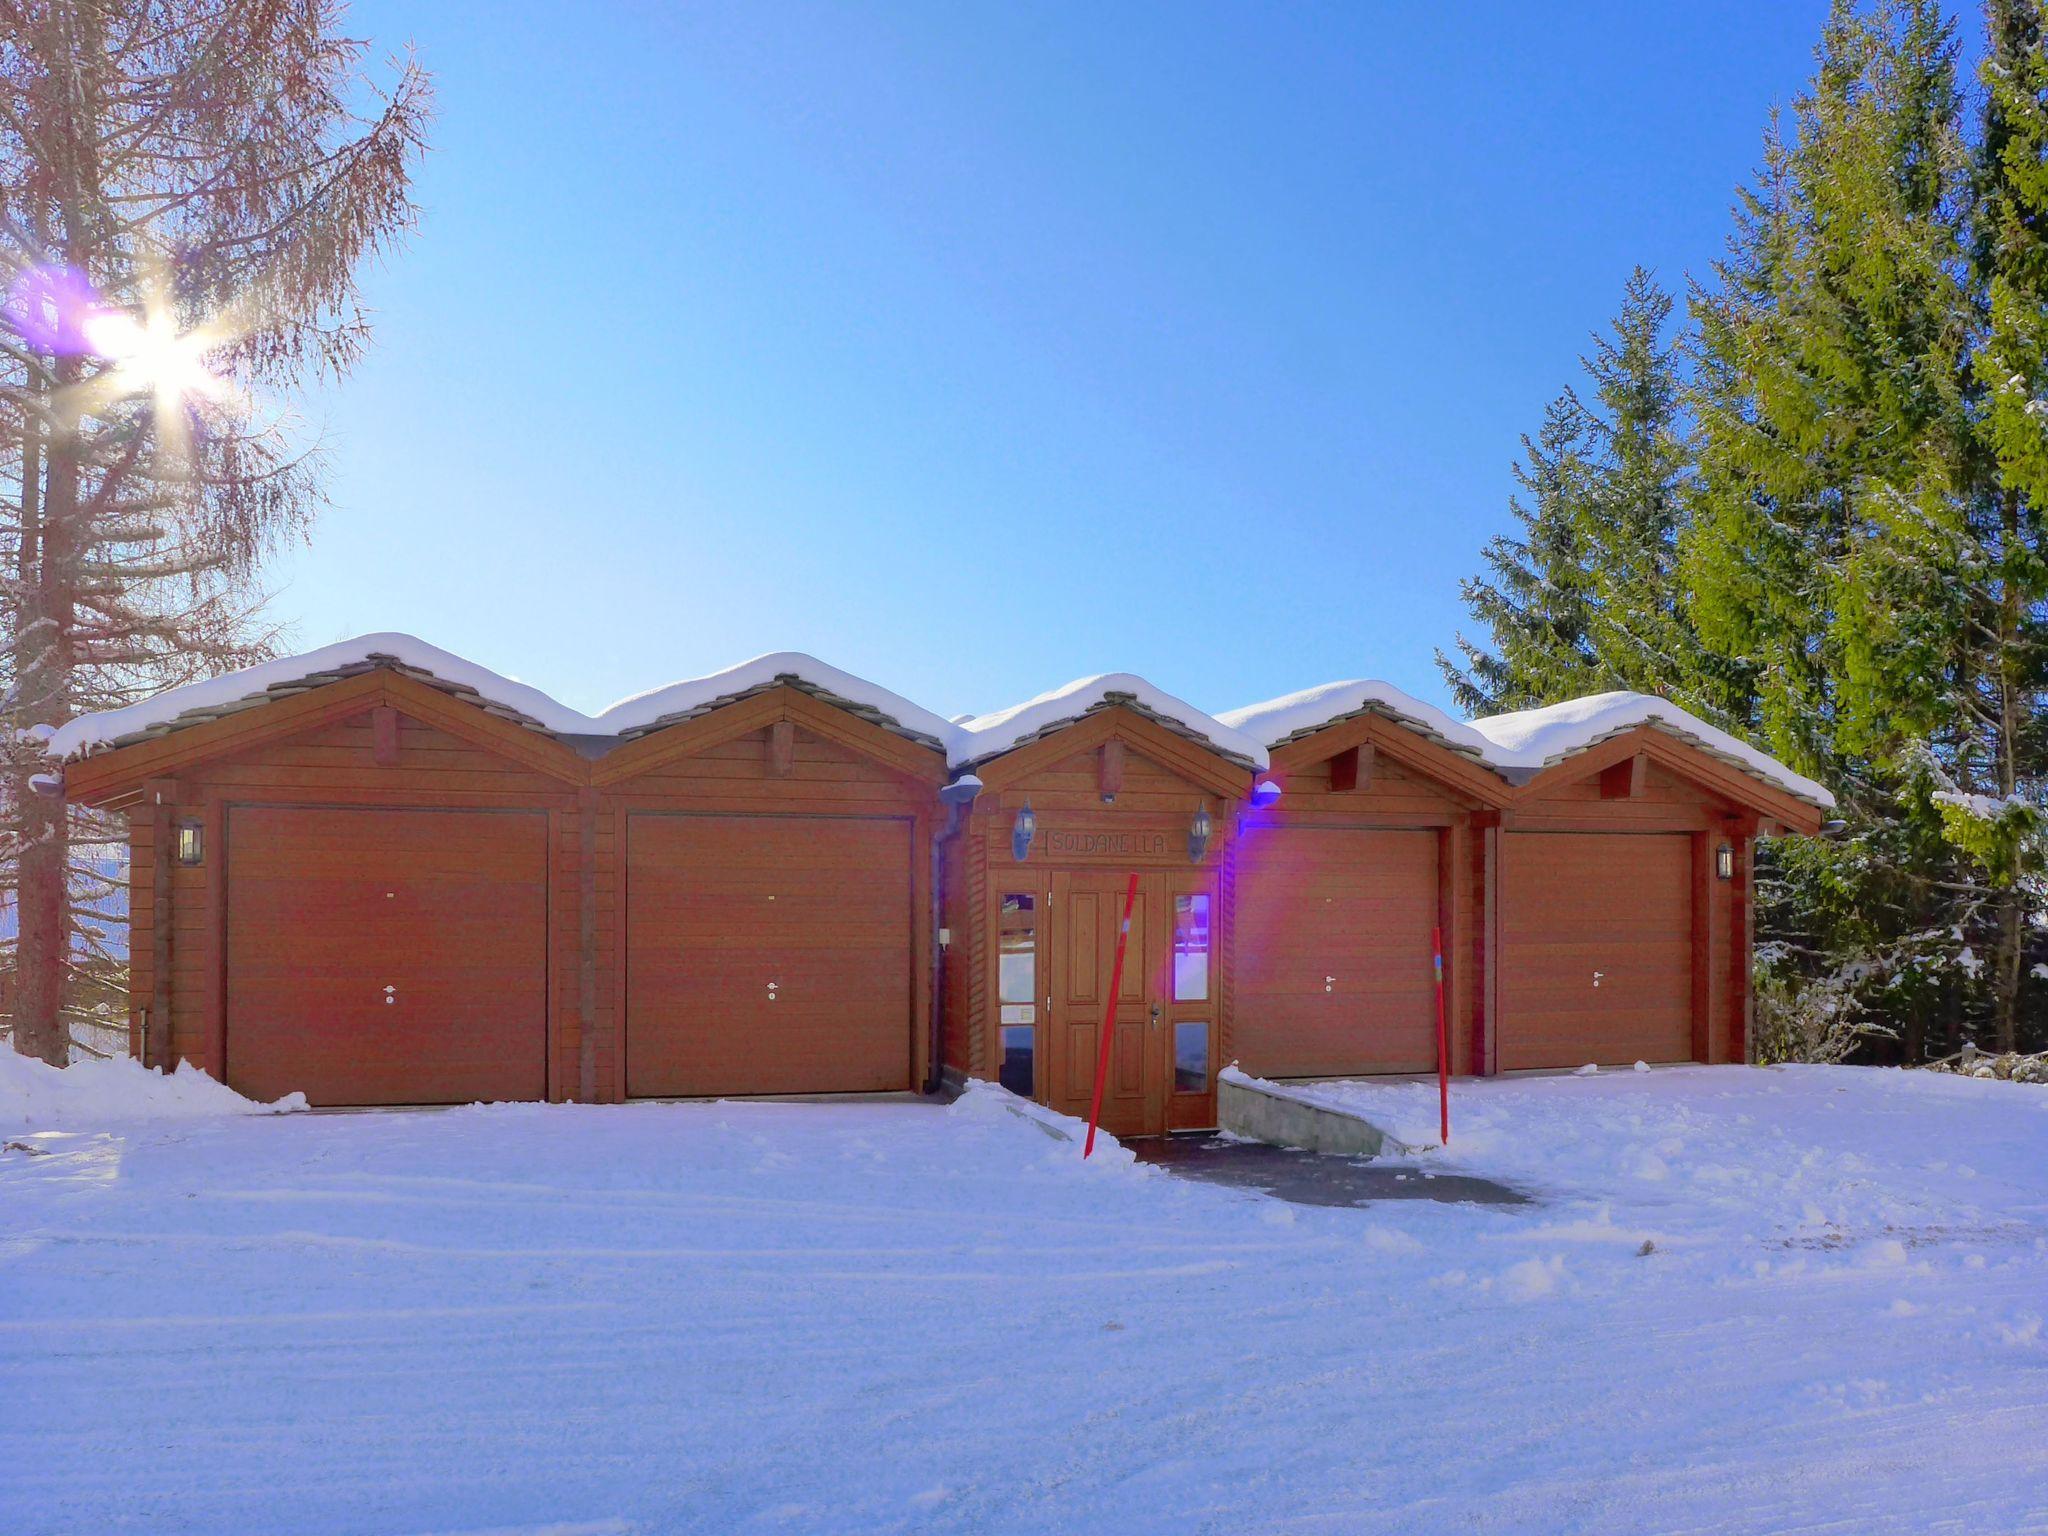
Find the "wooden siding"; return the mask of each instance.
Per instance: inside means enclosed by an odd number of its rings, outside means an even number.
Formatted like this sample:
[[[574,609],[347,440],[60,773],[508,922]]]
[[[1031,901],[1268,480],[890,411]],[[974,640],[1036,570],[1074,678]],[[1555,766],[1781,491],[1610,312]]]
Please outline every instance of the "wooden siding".
[[[909,1087],[913,1060],[911,855],[908,819],[639,812],[628,818],[628,878],[626,1092],[629,1096],[688,1096],[901,1090]]]
[[[681,755],[662,752],[660,738],[647,739],[648,767],[599,789],[626,827],[623,899],[627,927],[601,944],[617,996],[624,999],[624,1046],[606,1095],[830,1091],[919,1086],[927,1071],[931,998],[930,847],[936,768],[924,783],[906,773],[894,755],[872,756],[840,736],[881,738],[885,733],[793,690],[777,690],[719,712],[735,722],[779,714],[735,733],[722,730],[719,713],[683,724],[694,749]],[[843,935],[849,922],[863,935],[830,984],[855,989],[842,1000],[842,1042],[854,1055],[834,1076],[794,1024],[782,1032],[798,1037],[757,1055],[762,1070],[750,1080],[732,1076],[738,1064],[687,1052],[660,1065],[663,1050],[633,1040],[634,1027],[670,1030],[691,984],[665,962],[653,965],[664,924],[701,922],[694,908],[725,883],[736,902],[748,891],[767,895],[773,871],[747,865],[736,831],[717,855],[724,873],[694,885],[675,870],[696,860],[696,854],[649,855],[649,839],[664,813],[735,818],[760,831],[796,894]],[[799,935],[781,925],[770,931],[787,970],[828,984],[815,952],[806,960]],[[729,1038],[746,1031],[755,993],[741,988],[725,1026]],[[775,725],[790,722],[786,762],[778,758]],[[891,1041],[885,1054],[875,1040],[885,1018]],[[886,958],[873,946],[885,931],[890,948]],[[668,870],[645,885],[647,908],[640,897],[651,868]],[[736,933],[747,923],[734,906]],[[778,1004],[777,1020],[797,1009]]]
[[[1693,931],[1693,844],[1685,834],[1510,832],[1503,841],[1500,1065],[1505,1070],[1694,1060]]]
[[[176,802],[168,820],[174,848],[176,824],[194,820],[204,829],[204,859],[197,867],[170,862],[169,986],[160,990],[156,974],[156,825],[147,803],[130,812],[129,827],[136,891],[149,897],[131,904],[131,944],[151,961],[131,981],[131,1008],[138,1033],[144,1012],[162,997],[170,1015],[165,1061],[191,1060],[218,1077],[227,1061],[232,979],[228,974],[226,937],[231,908],[228,872],[235,860],[233,813],[237,807],[286,807],[550,811],[571,803],[563,784],[474,742],[401,714],[397,722],[398,760],[389,766],[377,764],[374,720],[366,704],[354,717],[320,722],[298,736],[268,737],[240,753],[176,773],[163,783]],[[574,1083],[574,1035],[558,1036],[551,1018],[549,1078],[557,1090]],[[559,987],[561,925],[552,912],[547,923],[547,970]],[[559,907],[562,881],[548,881],[550,904]]]
[[[1630,794],[1603,793],[1603,774],[1630,759],[1619,742],[1604,763],[1589,760],[1584,775],[1568,780],[1553,774],[1513,809],[1501,836],[1499,1006],[1496,1033],[1499,1069],[1696,1060],[1718,1062],[1744,1059],[1748,941],[1740,930],[1733,883],[1714,876],[1714,853],[1724,840],[1739,853],[1745,844],[1741,808],[1654,756],[1639,770]],[[1603,973],[1599,989],[1590,985],[1595,969]]]
[[[945,1066],[976,1077],[997,1073],[994,905],[1007,888],[1052,894],[1054,873],[1142,873],[1145,930],[1169,934],[1174,892],[1199,887],[1214,895],[1215,994],[1200,1014],[1212,1027],[1212,1069],[1241,1055],[1251,1069],[1276,1071],[1256,1017],[1276,926],[1306,933],[1314,916],[1286,906],[1347,891],[1363,904],[1393,903],[1355,948],[1361,974],[1408,975],[1428,926],[1443,926],[1453,1070],[1481,1073],[1525,1064],[1528,1033],[1551,1030],[1529,985],[1511,974],[1511,945],[1528,943],[1528,904],[1549,905],[1563,924],[1599,925],[1547,891],[1524,891],[1512,852],[1538,837],[1599,838],[1594,884],[1653,867],[1653,944],[1678,993],[1658,993],[1656,1030],[1675,1036],[1682,1015],[1685,1056],[1739,1061],[1747,1040],[1751,852],[1759,826],[1810,828],[1817,818],[1764,788],[1751,795],[1727,767],[1651,731],[1616,739],[1517,787],[1380,716],[1360,717],[1275,751],[1271,775],[1285,790],[1277,807],[1252,809],[1250,773],[1129,711],[1110,707],[976,769],[988,785],[942,848],[943,924],[949,933],[937,1050]],[[74,764],[80,797],[130,812],[132,1039],[151,1061],[234,1066],[228,1039],[233,987],[225,939],[242,899],[230,895],[237,807],[534,812],[545,821],[546,1080],[549,1096],[615,1099],[624,1095],[633,880],[625,866],[635,816],[845,819],[900,827],[889,848],[891,925],[901,916],[904,988],[884,1001],[903,1015],[900,1083],[925,1081],[931,1042],[931,833],[946,822],[940,756],[796,690],[771,689],[591,757],[400,676],[369,674]],[[1261,887],[1260,838],[1306,836],[1329,830],[1353,851],[1290,895]],[[203,828],[207,855],[196,868],[156,857],[187,820]],[[1027,801],[1039,819],[1039,838],[1022,867],[1011,857],[1010,826]],[[1187,860],[1188,823],[1205,804],[1214,830],[1199,868]],[[1040,928],[1048,968],[1064,914],[1056,903]],[[1376,1064],[1414,1065],[1432,1030]],[[1715,878],[1713,856],[1727,842],[1738,877]],[[1583,1042],[1565,1031],[1550,1054],[1566,1065]],[[1407,1032],[1424,996],[1400,986]],[[1153,954],[1144,985],[1156,997],[1168,985]],[[1171,1101],[1171,1123],[1214,1112]],[[1134,1082],[1171,1064],[1163,1053]]]
[[[1039,901],[1038,1098],[1066,1111],[1086,1114],[1079,1073],[1092,1085],[1102,999],[1088,988],[1106,986],[1116,919],[1102,917],[1107,904],[1119,907],[1128,874],[1140,874],[1104,1123],[1121,1135],[1214,1124],[1214,1073],[1226,1062],[1234,929],[1223,884],[1235,841],[1235,814],[1251,778],[1211,757],[1200,778],[1187,771],[1189,744],[1129,711],[1108,710],[1031,745],[1028,772],[990,772],[998,787],[981,794],[961,827],[960,885],[947,896],[957,947],[947,986],[963,1018],[965,1069],[970,1076],[995,1077],[1000,1059],[994,935],[998,904],[1005,893],[1031,894]],[[1171,943],[1176,895],[1209,895],[1213,958],[1208,998],[1186,1003],[1173,997]],[[1173,1087],[1173,1041],[1179,1025],[1208,1025],[1208,1081],[1201,1092],[1183,1093]],[[1037,837],[1023,864],[1013,857],[1011,834],[1016,815],[1028,802],[1037,820]],[[1189,860],[1189,823],[1203,805],[1211,814],[1212,836],[1199,865]],[[1117,743],[1113,800],[1104,800],[1103,747]],[[1218,780],[1233,785],[1229,797],[1216,792]]]
[[[1439,833],[1431,828],[1374,829],[1294,823],[1246,828],[1237,851],[1239,972],[1232,1038],[1234,1052],[1246,1071],[1262,1076],[1297,1077],[1434,1070],[1438,1058],[1432,936],[1439,920]]]
[[[546,812],[238,805],[228,812],[225,1075],[230,1087],[262,1102],[303,1090],[315,1105],[405,1104],[540,1099],[547,1094],[548,846]]]
[[[1497,815],[1475,797],[1475,766],[1416,739],[1382,717],[1348,721],[1277,751],[1273,774],[1284,793],[1272,809],[1246,812],[1238,857],[1239,983],[1232,1014],[1232,1051],[1251,1072],[1269,1051],[1275,1076],[1434,1070],[1437,1058],[1432,936],[1440,925],[1444,947],[1446,1035],[1454,1073],[1483,1072],[1487,962],[1484,816]],[[1259,1013],[1276,1009],[1300,1014],[1301,1044],[1281,1047],[1288,1025],[1262,1039]],[[1255,979],[1255,926],[1272,965]],[[1348,754],[1370,751],[1349,789]],[[1336,976],[1323,1009],[1322,976]],[[1336,910],[1347,903],[1356,909],[1349,923]]]

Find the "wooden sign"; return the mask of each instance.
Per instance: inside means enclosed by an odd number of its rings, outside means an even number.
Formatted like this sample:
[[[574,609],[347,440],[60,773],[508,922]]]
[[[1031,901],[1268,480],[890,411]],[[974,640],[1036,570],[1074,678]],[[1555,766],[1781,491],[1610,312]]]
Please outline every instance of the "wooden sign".
[[[1154,859],[1166,857],[1169,850],[1169,833],[1157,830],[1095,830],[1046,828],[1041,831],[1040,844],[1047,859]]]

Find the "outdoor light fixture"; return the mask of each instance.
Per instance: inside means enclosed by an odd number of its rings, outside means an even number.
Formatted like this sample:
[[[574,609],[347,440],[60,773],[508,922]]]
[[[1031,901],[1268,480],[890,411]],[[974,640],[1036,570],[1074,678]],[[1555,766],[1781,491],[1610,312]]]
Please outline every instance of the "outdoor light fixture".
[[[1717,846],[1715,857],[1715,866],[1717,878],[1723,881],[1732,880],[1734,872],[1734,855],[1732,847],[1726,841]]]
[[[196,822],[179,823],[177,830],[176,853],[177,863],[186,866],[199,866],[203,861],[203,825]]]
[[[1191,863],[1200,863],[1205,855],[1212,830],[1211,819],[1205,802],[1199,805],[1190,823],[1188,837],[1188,852]]]
[[[1026,861],[1037,828],[1035,815],[1028,800],[1018,813],[1013,824],[1012,841],[1013,858],[1019,862]]]
[[[1255,784],[1250,799],[1252,808],[1262,810],[1269,808],[1281,798],[1282,790],[1279,784],[1270,779],[1262,779]]]

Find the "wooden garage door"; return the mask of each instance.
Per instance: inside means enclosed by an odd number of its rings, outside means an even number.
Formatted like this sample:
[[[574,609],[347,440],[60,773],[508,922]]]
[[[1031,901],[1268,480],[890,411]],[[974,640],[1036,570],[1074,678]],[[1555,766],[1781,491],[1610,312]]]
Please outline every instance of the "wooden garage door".
[[[911,1068],[912,879],[910,825],[904,820],[773,815],[741,816],[642,813],[631,816],[628,836],[627,1093],[640,1097],[900,1090],[908,1087]]]
[[[1236,947],[1238,982],[1230,1053],[1252,1074],[1286,1077],[1431,1070],[1436,1059],[1432,933],[1438,917],[1438,845],[1435,831],[1300,827],[1249,829],[1240,840]]]
[[[236,1090],[260,1100],[302,1090],[313,1104],[359,1105],[541,1099],[546,1089],[547,819],[545,813],[240,806],[229,811],[227,859],[226,1077]]]
[[[1684,835],[1508,833],[1503,840],[1499,918],[1502,947],[1498,1057],[1502,1070],[1691,1060],[1691,839]]]

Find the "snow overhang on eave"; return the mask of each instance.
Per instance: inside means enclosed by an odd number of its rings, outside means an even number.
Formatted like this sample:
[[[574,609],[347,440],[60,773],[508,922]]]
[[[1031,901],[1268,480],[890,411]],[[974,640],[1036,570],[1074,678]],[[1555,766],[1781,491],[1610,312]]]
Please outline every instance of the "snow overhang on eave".
[[[537,690],[407,635],[381,632],[175,688],[123,708],[83,716],[46,734],[46,751],[56,762],[70,761],[166,736],[381,669],[391,671],[469,703],[483,712],[560,741],[585,758],[602,757],[622,744],[781,685],[796,689],[927,749],[943,753],[951,744],[954,727],[908,700],[800,653],[775,653],[699,678],[672,683],[622,701],[596,716],[584,715]]]
[[[1079,680],[1008,709],[956,723],[950,765],[957,771],[968,770],[1053,735],[1107,709],[1125,709],[1225,761],[1252,773],[1266,770],[1271,760],[1263,744],[1128,673]]]
[[[1823,812],[1834,809],[1836,799],[1826,787],[1676,705],[1650,695],[1611,693],[1570,700],[1550,707],[1475,720],[1471,726],[1493,742],[1492,764],[1503,774],[1520,773],[1521,783],[1631,731],[1648,728],[1735,769],[1744,777]]]

